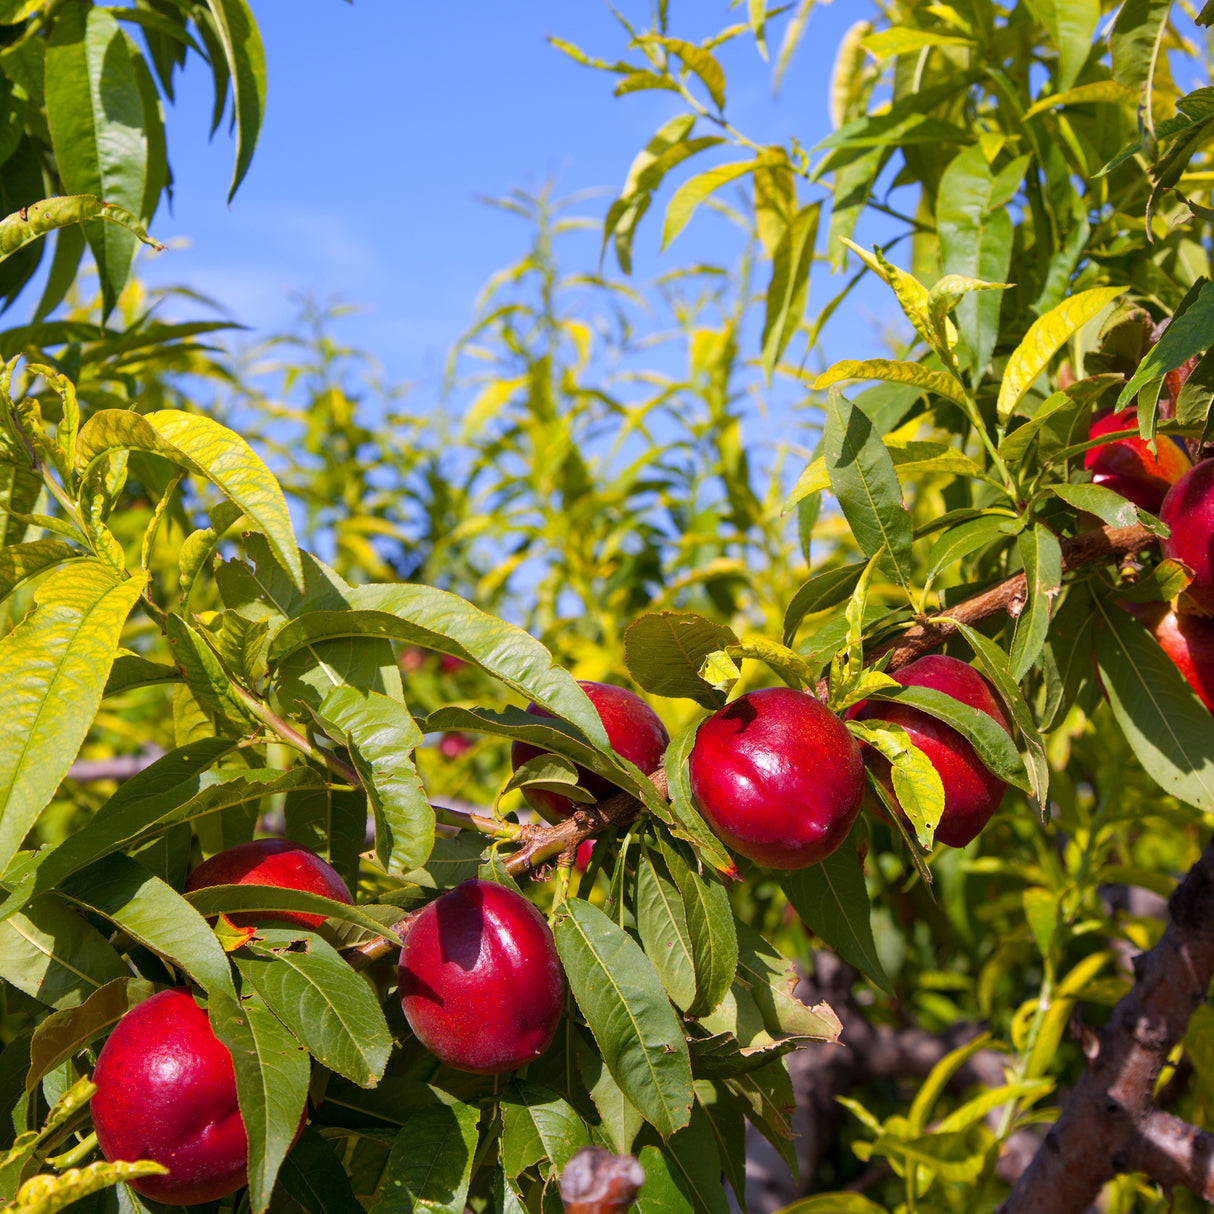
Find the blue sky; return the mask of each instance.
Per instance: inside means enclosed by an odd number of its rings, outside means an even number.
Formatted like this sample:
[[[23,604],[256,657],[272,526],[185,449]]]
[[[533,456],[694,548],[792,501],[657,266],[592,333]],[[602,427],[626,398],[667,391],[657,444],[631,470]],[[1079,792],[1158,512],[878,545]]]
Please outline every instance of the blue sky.
[[[251,170],[231,206],[224,204],[234,149],[223,130],[207,142],[212,85],[204,64],[192,60],[180,81],[177,104],[168,115],[170,156],[176,179],[174,209],[157,215],[153,231],[162,240],[186,239],[190,245],[142,262],[151,283],[184,283],[212,295],[258,333],[282,328],[294,313],[293,292],[339,297],[360,309],[341,335],[373,352],[393,380],[436,385],[446,351],[470,321],[475,293],[490,273],[522,252],[527,234],[519,221],[485,206],[478,198],[554,180],[560,193],[607,186],[585,209],[601,217],[639,147],[681,104],[667,93],[611,97],[612,78],[573,63],[545,40],[555,34],[609,60],[625,52],[626,34],[601,0],[538,0],[421,5],[368,0],[257,0],[254,5],[266,46],[269,85],[265,124]],[[757,141],[786,142],[792,133],[809,145],[828,132],[827,93],[834,51],[845,29],[868,11],[868,5],[843,0],[814,7],[803,42],[778,98],[772,98],[769,69],[746,37],[723,49],[731,119]],[[693,259],[728,259],[726,224],[702,211],[666,253],[658,257],[658,233],[669,186],[641,225],[634,276],[640,281]],[[698,39],[741,17],[746,9],[698,0],[672,0],[672,32]],[[853,308],[828,331],[832,356],[860,357],[877,349],[875,320]],[[842,284],[817,268],[811,300],[827,300]],[[895,311],[879,290],[866,295],[866,306],[888,321]],[[595,264],[598,237],[587,236],[576,248],[585,269]],[[647,5],[624,0],[620,11],[643,25]],[[739,157],[728,150],[696,158],[696,168]]]

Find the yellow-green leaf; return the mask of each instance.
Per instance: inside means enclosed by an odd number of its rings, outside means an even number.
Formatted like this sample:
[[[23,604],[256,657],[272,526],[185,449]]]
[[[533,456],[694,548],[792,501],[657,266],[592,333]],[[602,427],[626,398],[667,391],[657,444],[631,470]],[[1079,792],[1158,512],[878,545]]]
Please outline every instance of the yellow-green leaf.
[[[119,579],[98,560],[76,561],[51,573],[38,589],[35,607],[15,629],[0,640],[0,720],[5,724],[0,734],[0,873],[6,868],[73,761],[94,718],[116,652],[123,625],[145,584],[142,578]]]
[[[208,479],[249,517],[254,526],[264,532],[279,560],[290,573],[297,587],[304,588],[302,567],[285,498],[275,477],[243,438],[208,417],[171,409],[140,415],[126,410],[104,409],[94,414],[79,432],[76,466],[83,473],[91,462],[112,450],[137,449],[157,454]]]
[[[160,252],[166,247],[150,237],[135,215],[116,204],[108,203],[93,195],[85,194],[57,197],[36,202],[0,220],[0,261],[50,231],[92,219],[108,221],[128,230],[141,241]]]
[[[1006,365],[998,399],[998,415],[1001,422],[1006,421],[1057,352],[1077,331],[1126,290],[1122,287],[1099,287],[1084,291],[1067,299],[1034,322]]]
[[[926,47],[971,47],[975,45],[971,39],[905,27],[892,27],[863,39],[863,47],[879,60],[903,54],[917,53]]]
[[[1025,121],[1040,113],[1062,106],[1090,103],[1106,103],[1133,106],[1137,103],[1137,93],[1114,80],[1110,79],[1081,85],[1056,94],[1043,97],[1029,107],[1023,115]]]
[[[718,107],[723,109],[725,102],[725,76],[717,60],[705,49],[683,40],[664,36],[651,35],[639,40],[658,44],[679,58],[687,68],[699,78]]]
[[[753,159],[719,166],[696,176],[681,185],[668,204],[664,219],[661,246],[664,250],[689,221],[696,208],[713,192],[722,185],[754,170],[757,161]]]
[[[841,360],[817,377],[813,385],[815,389],[821,390],[840,382],[853,379],[883,381],[917,386],[959,404],[965,405],[966,398],[964,386],[953,376],[946,372],[932,370],[918,363],[878,359],[863,360]]]
[[[810,495],[830,488],[830,480],[824,456],[809,463],[799,477],[783,509],[783,514],[787,514],[803,500]]]
[[[161,1164],[150,1160],[135,1162],[111,1162],[99,1161],[81,1169],[72,1168],[61,1174],[39,1174],[27,1180],[18,1191],[14,1202],[4,1208],[7,1214],[53,1214],[102,1189],[143,1176],[167,1174],[168,1169]]]

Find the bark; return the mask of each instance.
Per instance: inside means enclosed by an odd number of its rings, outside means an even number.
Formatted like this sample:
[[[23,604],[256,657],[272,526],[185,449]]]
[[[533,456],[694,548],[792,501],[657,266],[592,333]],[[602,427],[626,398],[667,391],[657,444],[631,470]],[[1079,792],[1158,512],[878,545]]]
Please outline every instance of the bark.
[[[1214,1200],[1214,1137],[1155,1107],[1152,1097],[1155,1083],[1171,1049],[1182,1039],[1194,1010],[1202,1003],[1214,973],[1214,842],[1210,843],[1169,900],[1171,920],[1157,945],[1134,959],[1135,985],[1118,1003],[1107,1026],[1090,1034],[1088,1066],[1033,1160],[1001,1208],[1001,1214],[1081,1214],[1095,1201],[1104,1184],[1120,1173],[1142,1172],[1166,1188],[1183,1185],[1208,1201]]]

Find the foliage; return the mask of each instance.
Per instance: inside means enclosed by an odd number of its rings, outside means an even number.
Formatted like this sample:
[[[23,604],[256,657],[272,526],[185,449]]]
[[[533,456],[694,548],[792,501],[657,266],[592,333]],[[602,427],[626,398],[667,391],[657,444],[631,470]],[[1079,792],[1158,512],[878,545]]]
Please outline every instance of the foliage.
[[[998,1158],[1011,1137],[1046,1119],[1085,1063],[1064,1032],[1074,1013],[1099,1018],[1132,984],[1119,960],[1158,938],[1160,921],[1117,910],[1117,890],[1169,892],[1211,824],[1214,721],[1121,600],[1175,597],[1186,574],[1156,557],[1159,520],[1098,485],[1082,465],[1093,410],[1135,404],[1141,437],[1200,448],[1210,426],[1208,88],[1181,93],[1176,78],[1207,69],[1187,9],[1127,2],[1100,43],[1097,0],[891,5],[854,27],[838,51],[830,137],[815,148],[760,146],[731,121],[723,57],[750,40],[779,77],[793,70],[812,4],[748,15],[702,42],[681,35],[664,3],[612,62],[557,43],[626,94],[659,88],[681,106],[638,155],[602,229],[623,278],[567,272],[558,255],[578,203],[516,193],[502,202],[531,225],[531,247],[490,281],[449,365],[449,419],[414,407],[308,310],[301,330],[234,354],[210,344],[224,320],[165,320],[128,268],[169,180],[160,109],[191,50],[211,63],[219,123],[232,88],[238,186],[256,142],[264,83],[260,44],[245,0],[146,0],[121,10],[69,1],[0,6],[6,127],[0,291],[15,300],[55,231],[54,265],[30,323],[2,332],[0,635],[0,970],[5,1010],[0,1076],[0,1195],[109,1211],[146,1205],[93,1157],[81,1087],[112,1024],[158,985],[188,979],[233,1055],[250,1148],[249,1209],[553,1210],[556,1173],[587,1142],[637,1154],[648,1175],[639,1208],[716,1213],[743,1195],[746,1124],[792,1164],[790,1051],[839,1035],[837,1011],[794,997],[795,963],[830,949],[851,965],[870,1022],[940,1034],[963,1022],[990,1032],[944,1055],[916,1090],[875,1082],[846,1094],[849,1123],[803,1178],[806,1192],[862,1180],[870,1196],[822,1197],[831,1209],[989,1209],[1008,1192]],[[871,720],[853,728],[896,761],[907,818],[866,813],[840,851],[809,869],[776,875],[727,854],[690,801],[685,763],[702,710],[776,680],[820,693],[837,712],[865,698],[907,698],[885,673],[919,644],[972,660],[998,690],[1016,737],[922,692],[914,703],[960,729],[1010,789],[1000,814],[963,852],[934,844],[938,793],[904,736]],[[571,992],[556,1043],[525,1072],[495,1080],[442,1067],[417,1044],[398,1013],[391,926],[468,876],[514,885],[533,872],[527,893],[548,913]],[[326,858],[360,895],[314,934],[265,929],[248,942],[205,917],[258,909],[317,910],[315,895],[239,886],[180,893],[190,864],[276,825]],[[707,206],[727,212],[742,234],[734,264],[674,270],[651,288],[628,283],[633,238],[662,194],[664,246]],[[566,759],[533,778],[568,784],[577,763],[630,793],[556,828],[528,822],[505,752],[517,737]],[[674,737],[656,783],[614,752],[578,677],[633,683],[659,707]],[[825,321],[869,275],[884,283],[909,325],[905,344],[807,372]],[[1214,1093],[1201,1015],[1173,1064],[1192,1071],[1176,1111],[1199,1122]],[[792,388],[798,405],[784,443],[761,454],[742,439],[757,400]],[[305,1085],[267,1082],[280,1054],[303,1047],[313,1059],[307,1131],[291,1149]],[[119,785],[73,780],[74,760],[139,753],[152,762]],[[1000,1052],[1004,1087],[966,1092],[957,1080],[977,1050]],[[1109,1209],[1151,1209],[1157,1187],[1131,1175],[1111,1185]],[[806,316],[810,278],[827,267],[852,275],[825,309]],[[87,244],[96,264],[99,300],[87,301],[77,271]],[[589,867],[575,877],[575,844],[598,833]],[[1117,540],[1079,560],[1098,522]],[[453,759],[433,739],[473,737]],[[1167,377],[1198,358],[1183,388]]]

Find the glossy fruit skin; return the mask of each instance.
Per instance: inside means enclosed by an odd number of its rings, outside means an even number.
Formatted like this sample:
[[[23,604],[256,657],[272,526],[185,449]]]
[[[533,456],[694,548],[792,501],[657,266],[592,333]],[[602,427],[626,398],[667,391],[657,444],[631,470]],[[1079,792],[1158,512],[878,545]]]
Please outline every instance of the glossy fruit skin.
[[[99,1146],[107,1162],[152,1159],[169,1167],[168,1175],[141,1177],[129,1182],[134,1189],[153,1200],[173,1205],[188,1205],[214,1201],[246,1185],[247,1137],[239,1111],[233,1064],[227,1048],[213,1035],[207,1016],[186,988],[175,988],[158,993],[124,1014],[101,1050],[93,1078],[97,1088],[90,1103]]]
[[[945,794],[945,806],[935,833],[936,841],[954,847],[964,847],[980,833],[997,809],[1008,786],[985,767],[969,742],[955,729],[920,709],[890,702],[864,701],[849,709],[848,719],[887,721],[905,728],[915,746],[922,750],[941,778]],[[1011,737],[1011,732],[1001,707],[985,678],[969,664],[947,655],[932,654],[919,658],[891,675],[904,686],[917,686],[938,690],[994,718]],[[865,760],[890,792],[889,762],[866,746]]]
[[[1119,439],[1085,452],[1084,467],[1092,473],[1093,483],[1109,488],[1144,509],[1157,514],[1168,491],[1192,466],[1187,454],[1171,439],[1162,435],[1157,438],[1157,454],[1153,455],[1145,441],[1137,437]],[[1097,438],[1104,434],[1137,427],[1136,407],[1131,407],[1095,420],[1090,428],[1089,438]]]
[[[553,1040],[564,1006],[564,977],[550,930],[539,911],[512,888],[470,879],[422,908],[407,931],[399,962],[399,990],[403,1012],[419,1042],[442,1061],[461,1070],[482,1074],[498,1074],[518,1068],[541,1056]]]
[[[598,712],[613,749],[632,762],[646,775],[661,766],[669,735],[656,714],[642,698],[630,690],[609,684],[580,680],[580,685]],[[571,798],[545,789],[525,789],[523,794],[528,804],[551,822],[569,818],[579,806]],[[607,779],[579,766],[578,785],[592,794],[596,800],[601,800],[618,790]],[[544,753],[542,748],[516,740],[511,747],[512,770]],[[552,713],[532,702],[526,712],[550,718]]]
[[[757,863],[776,869],[799,869],[826,858],[844,841],[860,809],[865,785],[860,749],[843,723],[811,694],[777,686],[741,696],[700,724],[688,761],[691,795],[712,831],[731,848]]]
[[[200,864],[187,878],[185,892],[221,884],[252,884],[299,890],[324,896],[351,905],[353,900],[344,881],[328,863],[310,849],[285,839],[267,838],[235,846],[218,853]],[[313,930],[326,920],[324,915],[284,911],[234,913],[229,917],[235,926],[252,926],[259,923],[280,922],[290,926]]]
[[[1193,578],[1184,595],[1199,613],[1214,616],[1214,564],[1211,541],[1214,536],[1214,460],[1204,460],[1196,465],[1174,485],[1165,498],[1158,516],[1171,528],[1171,536],[1161,541],[1161,550],[1164,557],[1180,561],[1192,571]]]
[[[1137,604],[1122,603],[1126,610],[1146,626],[1208,710],[1214,713],[1214,620],[1196,615],[1178,614],[1166,602]]]

